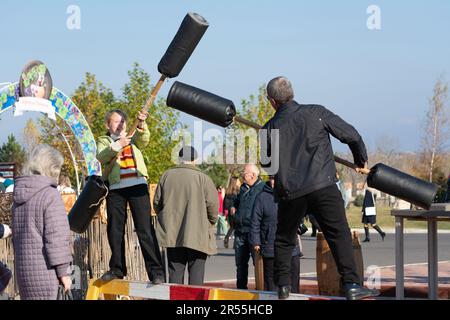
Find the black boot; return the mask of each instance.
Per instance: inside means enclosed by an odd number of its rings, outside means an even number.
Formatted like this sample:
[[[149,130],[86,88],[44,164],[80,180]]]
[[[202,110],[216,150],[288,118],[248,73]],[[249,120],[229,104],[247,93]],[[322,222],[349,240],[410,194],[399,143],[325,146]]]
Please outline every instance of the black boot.
[[[365,233],[365,240],[364,238],[363,242],[370,242],[369,228],[368,227],[364,227]]]
[[[282,300],[288,299],[291,291],[291,286],[279,286],[278,289],[278,298]]]
[[[384,241],[384,239],[386,235],[386,233],[382,231],[380,227],[378,225],[374,225],[373,227],[380,235],[383,241]]]
[[[378,296],[380,293],[378,290],[374,289],[370,289],[363,287],[358,284],[354,283],[344,284],[345,295],[347,300],[359,300],[367,298],[374,297]]]
[[[117,279],[123,279],[124,277],[116,272],[112,270],[110,270],[108,271],[102,275],[100,279],[107,282]]]

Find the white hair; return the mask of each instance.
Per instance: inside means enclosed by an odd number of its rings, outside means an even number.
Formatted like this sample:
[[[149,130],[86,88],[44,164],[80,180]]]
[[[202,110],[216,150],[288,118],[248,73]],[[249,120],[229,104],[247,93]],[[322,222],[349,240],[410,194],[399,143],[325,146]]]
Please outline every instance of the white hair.
[[[64,160],[63,156],[59,151],[48,145],[39,144],[30,153],[26,162],[24,166],[23,173],[25,175],[39,175],[46,176],[52,178],[56,181],[58,181],[61,170]]]
[[[260,171],[258,167],[256,166],[258,165],[252,164],[246,164],[244,168],[248,168],[251,172],[256,174],[256,176],[259,176],[260,175]]]

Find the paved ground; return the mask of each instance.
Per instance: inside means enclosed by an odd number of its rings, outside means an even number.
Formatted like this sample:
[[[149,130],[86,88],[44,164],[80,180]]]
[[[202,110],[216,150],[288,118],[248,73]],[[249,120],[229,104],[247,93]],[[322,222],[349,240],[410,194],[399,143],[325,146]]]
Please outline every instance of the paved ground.
[[[391,266],[395,265],[395,247],[394,234],[388,233],[383,243],[377,234],[371,234],[371,243],[362,243],[364,266],[366,268],[371,265],[384,266]],[[223,241],[217,241],[219,248],[219,254],[207,259],[205,281],[213,281],[235,279],[234,249],[223,249]],[[427,234],[423,233],[407,233],[405,236],[405,264],[422,263],[427,262]],[[315,272],[315,259],[316,239],[308,236],[302,238],[304,257],[301,261],[301,274]],[[438,237],[439,251],[439,261],[446,261],[450,260],[450,233],[440,233]],[[249,278],[254,276],[253,267],[249,267]],[[230,248],[232,247],[232,241],[230,241]]]

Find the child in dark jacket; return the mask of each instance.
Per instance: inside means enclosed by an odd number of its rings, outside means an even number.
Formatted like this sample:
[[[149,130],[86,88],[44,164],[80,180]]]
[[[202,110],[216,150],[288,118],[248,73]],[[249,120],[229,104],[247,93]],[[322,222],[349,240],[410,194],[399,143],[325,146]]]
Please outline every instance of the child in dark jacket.
[[[273,271],[274,257],[274,247],[277,225],[277,215],[278,207],[274,200],[273,192],[274,182],[272,175],[261,193],[256,197],[255,204],[253,209],[251,222],[250,245],[255,251],[259,251],[263,259],[264,279],[264,289],[267,291],[276,291],[276,287],[274,281]],[[292,255],[291,264],[291,292],[295,293],[299,293],[300,258],[302,255],[297,237]]]
[[[8,285],[12,275],[11,271],[7,268],[8,267],[1,262],[0,263],[0,295],[1,295]],[[4,239],[8,238],[12,234],[11,230],[9,226],[4,224],[0,224],[0,239]]]

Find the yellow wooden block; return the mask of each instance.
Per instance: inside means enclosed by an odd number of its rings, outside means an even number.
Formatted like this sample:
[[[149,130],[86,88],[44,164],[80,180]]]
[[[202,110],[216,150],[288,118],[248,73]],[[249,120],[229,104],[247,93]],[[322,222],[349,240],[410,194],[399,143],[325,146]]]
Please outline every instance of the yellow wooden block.
[[[209,295],[209,300],[259,300],[259,294],[255,293],[248,292],[235,290],[213,289],[211,289]]]
[[[129,281],[121,280],[114,280],[107,282],[101,282],[100,280],[96,280],[100,282],[97,284],[100,288],[100,292],[106,295],[121,295],[128,296],[129,294]]]
[[[98,300],[100,293],[100,288],[95,285],[95,280],[90,280],[88,290],[86,294],[86,300]]]
[[[98,300],[100,294],[103,294],[105,300],[115,300],[118,295],[129,296],[129,282],[124,280],[115,280],[107,282],[100,280],[91,280],[89,286],[86,296],[86,300]]]

